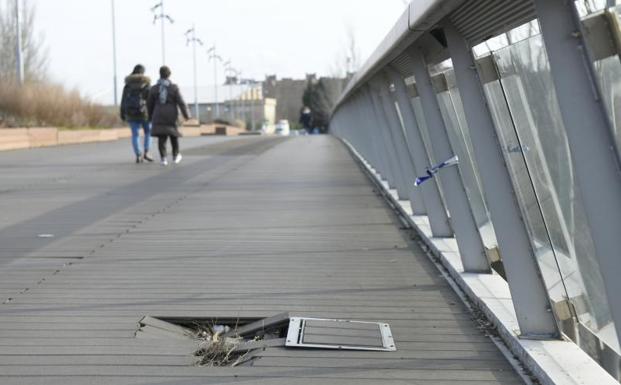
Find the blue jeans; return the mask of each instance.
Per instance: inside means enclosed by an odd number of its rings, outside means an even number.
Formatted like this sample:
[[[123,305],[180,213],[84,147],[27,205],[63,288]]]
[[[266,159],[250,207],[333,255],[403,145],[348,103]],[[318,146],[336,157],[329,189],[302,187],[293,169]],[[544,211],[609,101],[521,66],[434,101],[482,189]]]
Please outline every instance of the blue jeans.
[[[150,147],[151,139],[151,125],[149,121],[143,120],[132,120],[128,122],[132,132],[132,145],[135,155],[138,156],[142,154],[140,150],[139,137],[140,128],[142,127],[144,132],[144,153],[148,152]]]

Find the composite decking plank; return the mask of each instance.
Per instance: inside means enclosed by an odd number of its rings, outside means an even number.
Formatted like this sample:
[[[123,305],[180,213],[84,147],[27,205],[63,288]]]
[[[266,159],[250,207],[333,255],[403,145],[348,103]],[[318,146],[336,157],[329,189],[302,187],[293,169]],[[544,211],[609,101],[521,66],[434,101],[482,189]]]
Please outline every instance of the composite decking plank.
[[[324,385],[417,384],[431,385],[478,384],[520,384],[520,378],[462,304],[424,253],[407,238],[396,218],[342,144],[328,135],[296,138],[183,139],[184,163],[170,168],[126,163],[127,142],[0,153],[0,175],[5,183],[0,209],[8,220],[0,226],[0,370],[1,384],[224,384],[228,383]],[[163,338],[134,338],[142,317],[252,318],[272,316],[282,312],[311,317],[389,322],[398,350],[394,352],[374,352],[270,348],[258,353],[249,367],[229,368],[196,367],[193,353],[199,342]],[[26,200],[33,203],[18,211],[15,206]],[[44,233],[54,234],[52,238],[37,237]]]

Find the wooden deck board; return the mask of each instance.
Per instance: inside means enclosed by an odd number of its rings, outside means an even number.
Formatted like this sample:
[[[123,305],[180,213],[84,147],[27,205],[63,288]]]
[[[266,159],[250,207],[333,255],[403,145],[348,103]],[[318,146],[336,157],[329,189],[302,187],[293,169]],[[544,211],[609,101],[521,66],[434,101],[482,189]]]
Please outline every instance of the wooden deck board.
[[[395,218],[343,146],[331,136],[290,138],[183,139],[184,164],[165,169],[155,165],[135,165],[128,162],[128,143],[121,142],[0,153],[1,211],[4,215],[0,228],[0,378],[1,384],[223,384],[236,383],[269,384],[388,384],[520,384],[520,379],[492,342],[486,337],[426,256],[409,242]],[[267,348],[246,368],[212,368],[192,366],[194,344],[166,339],[134,339],[139,320],[144,316],[223,317],[267,317],[283,312],[301,316],[387,322],[391,325],[398,352],[323,351],[303,349]]]

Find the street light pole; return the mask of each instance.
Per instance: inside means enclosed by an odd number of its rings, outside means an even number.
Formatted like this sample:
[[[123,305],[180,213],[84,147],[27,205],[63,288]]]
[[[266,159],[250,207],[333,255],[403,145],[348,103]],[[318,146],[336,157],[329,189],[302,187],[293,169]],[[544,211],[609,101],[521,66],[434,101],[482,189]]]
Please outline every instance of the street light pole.
[[[236,69],[232,68],[232,72],[234,77],[232,78],[231,91],[230,99],[232,104],[232,110],[233,120],[237,120],[239,114],[238,107],[236,99],[234,95],[237,91],[233,92],[233,87],[237,85],[239,82],[239,78],[240,72]]]
[[[228,99],[228,109],[229,121],[233,121],[232,99],[232,79],[230,76],[232,70],[233,70],[231,66],[231,60],[229,59],[224,63],[225,77],[227,77]]]
[[[250,102],[249,100],[251,119],[251,131],[255,131],[256,126],[255,123],[255,110],[256,110],[254,94],[255,91],[252,82],[249,83],[250,93]]]
[[[162,65],[165,65],[166,61],[165,35],[165,20],[168,20],[171,24],[175,22],[170,15],[165,14],[164,9],[164,0],[161,0],[160,2],[151,8],[151,10],[154,14],[153,23],[157,22],[157,20],[160,20],[161,26],[161,38],[162,60]],[[155,13],[159,8],[159,14]]]
[[[239,98],[239,110],[240,120],[242,120],[244,127],[247,128],[246,125],[246,116],[244,98],[244,91],[245,93],[242,77],[242,72],[243,71],[239,70],[237,72],[238,80],[240,87],[241,92]]]
[[[161,30],[162,60],[162,65],[166,65],[166,60],[165,39],[165,23],[163,18],[161,18]],[[164,1],[162,0],[161,3],[161,14],[163,17],[164,13]]]
[[[111,0],[112,27],[112,33],[113,55],[113,83],[114,101],[114,105],[117,106],[118,104],[118,91],[117,86],[118,88],[117,71],[117,60],[116,33],[116,29],[115,6],[115,0]]]
[[[16,31],[15,29],[16,37],[16,73],[18,84],[22,85],[24,82],[24,64],[22,54],[22,30],[21,26],[22,22],[21,17],[21,13],[20,0],[15,0],[15,9]]]
[[[210,54],[209,59],[214,61],[214,77],[215,107],[215,111],[214,120],[219,117],[220,113],[219,114],[218,91],[218,74],[217,69],[218,61],[222,62],[223,60],[216,52],[216,48],[215,45],[209,49],[207,53]]]
[[[187,40],[186,44],[192,43],[193,49],[193,65],[194,87],[194,98],[195,116],[200,125],[199,107],[198,96],[197,73],[197,64],[196,45],[198,44],[202,46],[204,45],[200,39],[196,37],[196,30],[194,24],[185,34]]]
[[[240,119],[241,103],[241,98],[237,95],[241,95],[240,94],[241,87],[238,87],[235,92],[236,96],[234,96],[235,117],[236,119]],[[235,85],[237,85],[241,86],[241,78],[242,74],[241,70],[237,69],[235,69]]]

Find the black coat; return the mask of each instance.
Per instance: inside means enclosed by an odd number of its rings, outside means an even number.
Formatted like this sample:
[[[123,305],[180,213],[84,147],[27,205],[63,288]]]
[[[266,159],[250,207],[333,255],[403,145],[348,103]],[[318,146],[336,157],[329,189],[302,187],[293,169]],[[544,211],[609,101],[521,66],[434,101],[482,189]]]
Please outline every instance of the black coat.
[[[133,121],[142,121],[148,118],[147,114],[146,101],[148,97],[150,89],[150,81],[149,77],[139,74],[131,74],[125,78],[125,85],[123,90],[120,108],[120,115],[122,120]],[[129,100],[133,98],[137,98],[137,100]]]
[[[166,136],[166,135],[178,137],[182,136],[178,129],[179,109],[185,119],[189,119],[189,114],[185,103],[177,85],[172,83],[168,88],[168,93],[166,103],[162,104],[159,99],[159,85],[156,85],[151,88],[147,102],[149,117],[152,123],[152,129],[151,136]]]
[[[303,128],[307,129],[312,128],[312,116],[310,112],[308,113],[306,113],[302,112],[300,116],[299,123],[302,124]]]

